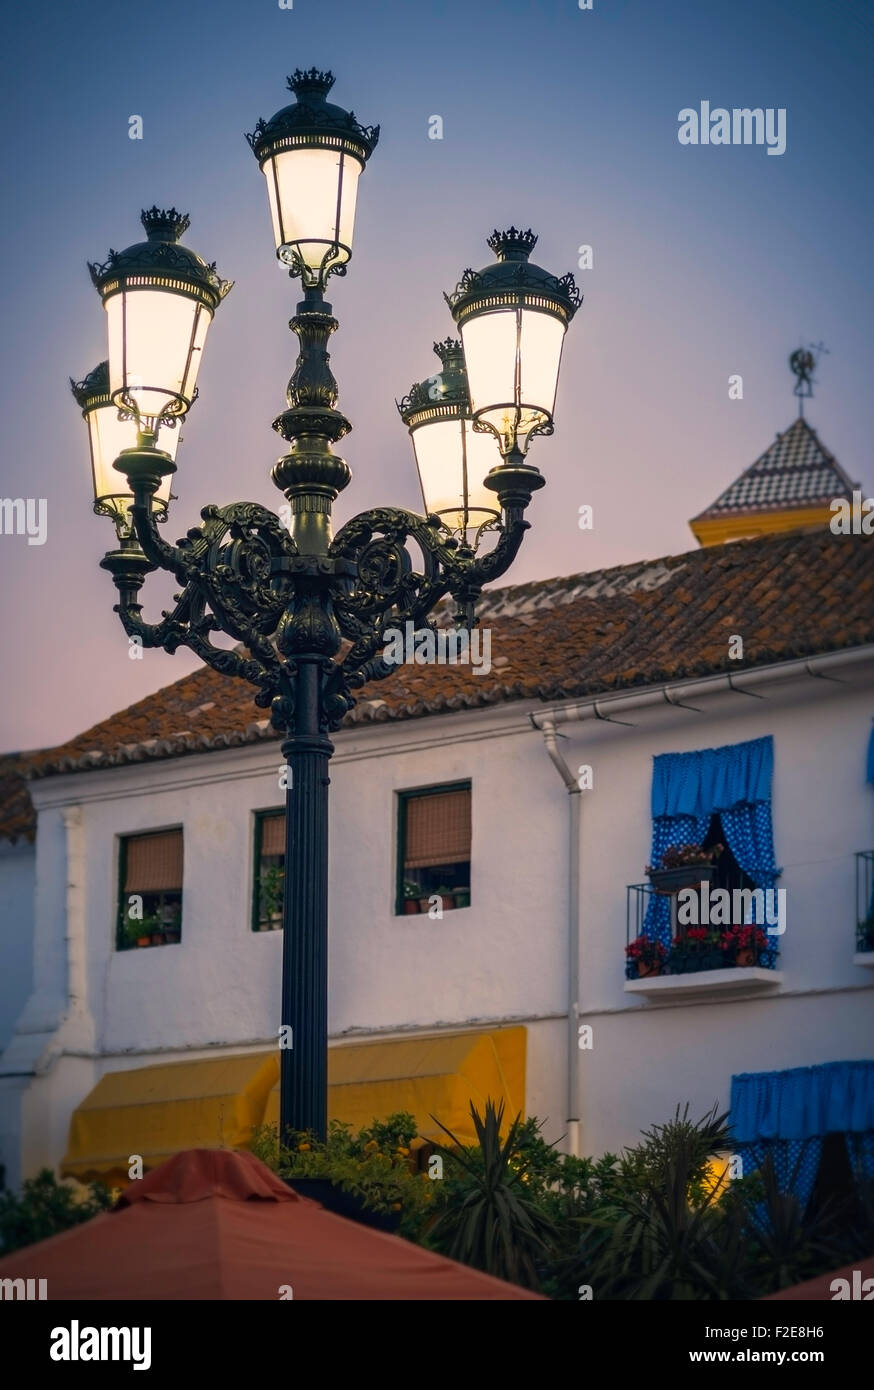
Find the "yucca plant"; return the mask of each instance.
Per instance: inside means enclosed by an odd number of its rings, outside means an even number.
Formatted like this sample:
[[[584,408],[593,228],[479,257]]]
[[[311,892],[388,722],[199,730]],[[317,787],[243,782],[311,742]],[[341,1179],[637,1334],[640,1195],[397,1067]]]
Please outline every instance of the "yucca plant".
[[[760,1200],[750,1205],[750,1227],[747,1234],[751,1238],[753,1264],[763,1293],[770,1293],[806,1280],[823,1271],[841,1264],[845,1255],[840,1240],[839,1202],[828,1196],[812,1211],[800,1201],[795,1191],[800,1168],[805,1155],[801,1153],[786,1184],[781,1187],[771,1153],[767,1155],[757,1172]]]
[[[521,1113],[510,1124],[505,1139],[500,1139],[505,1107],[488,1099],[482,1116],[471,1101],[470,1111],[478,1144],[468,1147],[437,1120],[454,1147],[436,1145],[446,1168],[441,1194],[442,1210],[428,1233],[428,1243],[443,1254],[500,1278],[537,1290],[540,1285],[539,1267],[545,1260],[557,1233],[551,1219],[526,1192],[523,1150],[520,1145]]]
[[[688,1105],[682,1114],[678,1107],[673,1120],[644,1132],[644,1143],[623,1154],[612,1202],[591,1217],[583,1218],[579,1253],[571,1268],[564,1271],[572,1283],[590,1285],[596,1299],[666,1300],[717,1299],[745,1296],[741,1269],[744,1214],[736,1204],[718,1202],[724,1194],[724,1179],[715,1185],[706,1181],[709,1159],[729,1146],[726,1118],[714,1108],[698,1122],[688,1120]]]

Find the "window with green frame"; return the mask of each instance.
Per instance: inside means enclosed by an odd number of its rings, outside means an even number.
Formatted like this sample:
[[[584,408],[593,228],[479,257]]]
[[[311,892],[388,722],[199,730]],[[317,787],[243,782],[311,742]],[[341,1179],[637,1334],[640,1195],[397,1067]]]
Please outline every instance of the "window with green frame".
[[[443,911],[470,906],[471,899],[471,782],[467,781],[398,793],[398,835],[395,915],[427,912],[438,897]]]
[[[179,943],[182,937],[183,833],[181,827],[122,837],[120,841],[119,868],[119,897],[116,939],[117,950]]]
[[[256,813],[255,820],[252,931],[267,931],[281,929],[284,891],[285,863],[285,810],[273,810]]]

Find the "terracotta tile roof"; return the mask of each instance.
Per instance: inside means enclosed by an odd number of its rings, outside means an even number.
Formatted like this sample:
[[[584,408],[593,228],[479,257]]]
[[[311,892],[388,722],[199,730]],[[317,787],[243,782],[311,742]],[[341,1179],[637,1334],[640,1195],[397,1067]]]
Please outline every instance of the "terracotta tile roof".
[[[716,518],[729,514],[745,514],[826,505],[836,497],[850,498],[855,485],[824,445],[806,419],[798,417],[717,499],[714,503],[693,520],[698,521]]]
[[[491,591],[480,604],[481,624],[491,630],[491,673],[477,676],[469,666],[403,665],[388,678],[364,688],[347,724],[400,720],[524,699],[555,701],[717,673],[728,669],[728,637],[738,633],[744,638],[744,661],[729,664],[735,670],[874,642],[874,536],[835,536],[826,530],[786,532],[693,551],[683,555]],[[171,757],[276,738],[247,685],[203,668],[116,714],[60,747],[19,757],[10,771],[10,801],[0,800],[0,836],[16,825],[23,834],[19,786],[22,772],[35,776]]]
[[[33,841],[35,832],[35,818],[26,782],[28,759],[32,754],[12,754],[0,755],[0,838],[16,843],[20,838]]]

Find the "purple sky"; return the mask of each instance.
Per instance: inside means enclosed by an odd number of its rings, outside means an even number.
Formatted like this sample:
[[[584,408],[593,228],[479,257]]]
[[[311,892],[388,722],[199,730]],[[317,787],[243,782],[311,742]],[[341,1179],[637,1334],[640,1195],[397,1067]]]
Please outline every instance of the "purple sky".
[[[202,504],[246,500],[282,504],[267,475],[282,446],[269,424],[282,407],[296,342],[286,328],[298,292],[274,261],[264,182],[241,134],[285,103],[284,77],[296,66],[330,66],[338,77],[333,97],[383,133],[360,187],[355,253],[346,280],[333,280],[330,297],[342,325],[332,344],[341,406],[356,428],[340,447],[355,476],[335,509],[338,522],[373,504],[420,506],[412,453],[393,401],[438,366],[430,344],[453,329],[442,299],[465,267],[489,262],[484,240],[494,226],[529,225],[541,236],[534,258],[558,274],[573,268],[586,297],[567,338],[553,438],[535,441],[531,457],[549,480],[529,511],[534,529],[505,583],[585,570],[693,548],[688,523],[795,418],[787,354],[802,341],[827,343],[807,417],[850,474],[871,489],[872,377],[871,8],[864,4],[742,0],[730,6],[597,0],[591,13],[570,0],[360,4],[360,0],[297,0],[288,12],[268,0],[131,6],[92,2],[16,12],[5,20],[0,95],[4,109],[4,428],[1,496],[48,499],[47,543],[0,535],[5,673],[0,749],[54,745],[196,667],[195,657],[151,652],[134,662],[112,606],[116,591],[96,563],[113,541],[110,522],[92,515],[85,429],[66,384],[105,356],[104,316],[84,263],[140,239],[139,208],[175,204],[193,217],[185,241],[237,282],[210,330],[197,402],[179,452],[171,540],[196,523]],[[774,158],[762,147],[681,147],[677,113],[705,99],[715,106],[785,107],[788,149]],[[143,591],[147,618],[157,616],[174,585],[154,576]],[[578,246],[594,246],[594,269],[577,272]],[[595,531],[578,530],[580,504],[594,506]],[[743,375],[744,401],[728,400],[730,374]],[[143,116],[144,140],[128,140],[129,115]],[[428,140],[428,118],[443,117],[444,140]]]

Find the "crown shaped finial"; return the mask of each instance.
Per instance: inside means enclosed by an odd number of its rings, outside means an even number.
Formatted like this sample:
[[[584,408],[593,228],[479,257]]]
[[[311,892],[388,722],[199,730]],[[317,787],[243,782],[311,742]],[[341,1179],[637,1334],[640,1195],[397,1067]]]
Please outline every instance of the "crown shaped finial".
[[[433,343],[433,350],[440,360],[444,370],[463,366],[464,361],[461,340],[448,336],[444,341]]]
[[[333,85],[335,80],[332,72],[328,70],[322,71],[313,67],[308,70],[297,69],[287,78],[287,87],[299,98],[324,100]]]
[[[156,241],[177,242],[190,225],[189,215],[178,212],[175,207],[165,210],[153,205],[150,209],[141,211],[141,220],[147,234],[148,241],[152,242]]]
[[[487,244],[494,253],[499,261],[527,261],[538,239],[531,229],[524,232],[512,226],[503,233],[495,230],[489,238]]]
[[[103,361],[96,367],[81,381],[77,382],[71,376],[70,384],[73,395],[80,407],[84,408],[88,402],[101,397],[109,398],[109,366],[108,361]]]

